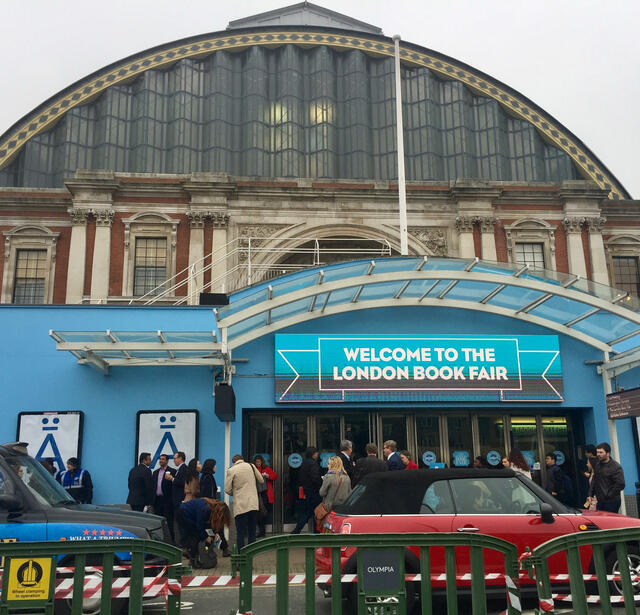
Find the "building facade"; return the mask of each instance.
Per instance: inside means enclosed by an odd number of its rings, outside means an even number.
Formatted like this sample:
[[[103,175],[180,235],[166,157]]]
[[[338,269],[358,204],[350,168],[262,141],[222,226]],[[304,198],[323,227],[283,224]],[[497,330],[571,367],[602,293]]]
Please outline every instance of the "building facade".
[[[295,461],[308,443],[330,453],[345,436],[355,441],[358,456],[367,442],[394,438],[418,459],[453,465],[465,458],[522,448],[544,476],[544,453],[550,449],[562,452],[578,498],[584,445],[618,435],[630,493],[638,469],[630,422],[607,422],[604,398],[608,386],[592,364],[634,346],[636,303],[640,281],[639,205],[587,147],[546,112],[511,88],[461,62],[408,42],[400,43],[409,262],[418,264],[414,278],[381,279],[380,284],[400,284],[378,296],[355,274],[325,297],[317,291],[306,309],[314,318],[276,321],[278,312],[258,309],[276,289],[310,275],[342,275],[344,261],[369,262],[369,276],[397,261],[400,249],[393,43],[378,28],[306,3],[230,23],[228,30],[159,46],[108,66],[49,99],[0,137],[0,262],[2,328],[12,332],[6,370],[25,370],[7,386],[6,413],[83,411],[83,456],[89,466],[98,462],[106,450],[101,436],[124,428],[130,436],[113,442],[122,473],[133,462],[139,441],[139,412],[198,411],[194,454],[221,460],[236,451],[268,454],[280,476],[273,522],[279,529],[293,522],[297,508]],[[278,335],[373,336],[511,336],[525,346],[530,336],[556,335],[564,390],[554,399],[464,394],[403,396],[374,393],[338,403],[325,398],[289,403],[278,396]],[[145,348],[129,346],[117,335],[98,340],[97,332],[216,332],[215,345],[159,351],[158,340],[141,335]],[[236,420],[225,425],[213,416],[213,387],[230,381],[236,396]],[[102,501],[124,500],[123,487],[110,484],[106,476],[96,495]],[[530,285],[517,287],[515,304],[497,298],[514,283],[498,283],[505,273]],[[249,295],[256,312],[241,323],[233,316]],[[86,370],[53,349],[55,343],[98,371]],[[215,319],[209,308],[197,307],[203,300],[228,302]],[[37,358],[21,343],[20,322],[30,323],[28,338]],[[612,310],[616,320],[608,336],[598,319]],[[441,271],[460,271],[449,278],[432,277],[425,258]],[[562,314],[561,301],[575,301],[585,307]],[[354,309],[332,305],[342,292]],[[5,440],[14,439],[15,423],[1,429]],[[83,346],[69,347],[72,331]],[[96,342],[114,345],[115,357]],[[116,423],[103,428],[105,414]],[[550,299],[560,303],[544,312]]]

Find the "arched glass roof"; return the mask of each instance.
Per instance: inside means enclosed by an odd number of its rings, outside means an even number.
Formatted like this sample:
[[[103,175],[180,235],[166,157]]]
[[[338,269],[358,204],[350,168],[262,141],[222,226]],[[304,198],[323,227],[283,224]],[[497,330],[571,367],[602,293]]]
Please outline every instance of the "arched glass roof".
[[[364,260],[308,270],[269,281],[231,295],[229,305],[217,310],[218,325],[222,338],[230,350],[269,333],[307,320],[354,310],[382,307],[403,306],[446,307],[487,312],[526,321],[575,338],[606,352],[618,352],[626,350],[640,339],[640,301],[624,292],[571,275],[510,264],[451,258],[391,257],[377,260]]]
[[[78,168],[150,173],[225,172],[234,175],[385,179],[396,178],[393,130],[393,41],[383,35],[303,25],[232,30],[184,39],[141,52],[95,72],[47,100],[0,136],[0,186],[55,187]],[[628,192],[585,144],[545,111],[505,84],[457,60],[404,41],[401,45],[406,166],[408,180],[445,181],[462,177],[501,181],[558,181],[580,177],[592,179],[614,199],[629,198]],[[295,73],[296,79],[270,77]]]

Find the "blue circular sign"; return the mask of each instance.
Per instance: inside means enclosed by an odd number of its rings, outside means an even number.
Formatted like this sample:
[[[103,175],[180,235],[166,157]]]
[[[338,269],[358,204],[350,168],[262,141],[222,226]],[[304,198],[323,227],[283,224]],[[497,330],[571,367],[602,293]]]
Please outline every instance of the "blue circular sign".
[[[302,464],[302,457],[299,453],[294,453],[288,456],[288,463],[291,468],[299,468]]]
[[[501,457],[500,453],[494,450],[487,452],[486,458],[488,463],[492,466],[498,466],[501,462],[502,457]]]
[[[424,452],[422,456],[422,460],[425,465],[431,465],[436,462],[437,458],[435,453],[432,451],[428,450]]]
[[[562,451],[556,450],[554,452],[556,456],[556,465],[563,465],[566,459],[564,454]]]

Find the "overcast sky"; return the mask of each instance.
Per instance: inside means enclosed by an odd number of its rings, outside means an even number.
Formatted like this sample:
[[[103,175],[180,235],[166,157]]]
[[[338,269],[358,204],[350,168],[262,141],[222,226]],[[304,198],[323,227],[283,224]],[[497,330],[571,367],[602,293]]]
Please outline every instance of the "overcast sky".
[[[400,34],[403,39],[454,57],[490,75],[524,94],[578,136],[601,160],[635,198],[640,199],[640,156],[637,149],[640,138],[640,2],[636,0],[539,0],[533,3],[520,0],[319,0],[315,3],[381,27],[386,35]],[[243,0],[235,2],[215,0],[1,0],[0,134],[39,104],[63,88],[110,63],[153,46],[194,35],[221,30],[232,20],[296,3],[292,0]]]

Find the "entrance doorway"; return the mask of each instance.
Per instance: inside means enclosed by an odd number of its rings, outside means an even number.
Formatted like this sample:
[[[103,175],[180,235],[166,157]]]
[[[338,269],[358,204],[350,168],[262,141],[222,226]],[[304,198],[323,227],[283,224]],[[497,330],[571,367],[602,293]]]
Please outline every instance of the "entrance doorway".
[[[307,446],[312,445],[319,449],[321,467],[326,468],[330,457],[339,451],[341,440],[347,439],[353,441],[353,461],[365,455],[365,447],[368,442],[377,443],[381,455],[384,440],[395,440],[399,450],[407,449],[419,467],[469,467],[476,456],[482,456],[490,467],[502,468],[501,461],[513,447],[520,449],[531,466],[534,480],[543,485],[546,471],[544,461],[546,453],[552,451],[558,455],[563,470],[570,478],[574,486],[575,503],[582,497],[581,460],[575,453],[583,450],[582,423],[571,415],[562,416],[537,413],[521,414],[506,414],[494,410],[442,411],[415,409],[404,412],[355,410],[346,413],[298,410],[277,413],[245,410],[243,414],[244,454],[250,458],[260,453],[279,476],[274,485],[274,504],[266,523],[275,532],[291,531],[305,506],[299,488],[299,471]]]

